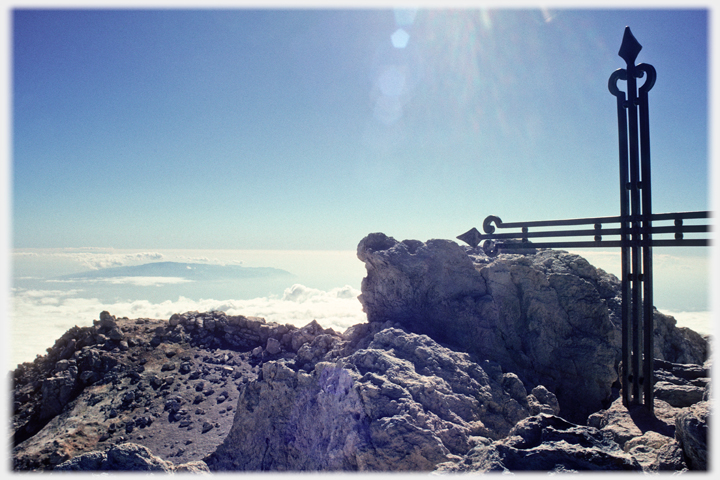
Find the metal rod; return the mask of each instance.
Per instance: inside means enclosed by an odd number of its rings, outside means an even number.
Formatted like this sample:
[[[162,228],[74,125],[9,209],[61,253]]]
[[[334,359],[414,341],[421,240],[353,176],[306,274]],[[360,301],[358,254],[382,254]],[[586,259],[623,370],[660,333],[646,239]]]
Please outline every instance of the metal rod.
[[[619,216],[594,217],[567,219],[559,219],[536,221],[514,222],[504,222],[498,217],[494,215],[487,216],[483,223],[485,226],[495,223],[496,228],[548,227],[557,226],[582,225],[593,225],[597,223],[621,223],[623,220],[630,221],[634,218],[628,212]],[[712,218],[711,211],[689,211],[687,212],[680,212],[651,214],[651,221],[657,221],[683,219],[695,219]],[[636,218],[643,219],[639,214]],[[622,184],[627,186],[627,181]],[[487,231],[487,227],[483,228]]]
[[[495,246],[500,249],[505,250],[536,248],[585,248],[610,247],[614,248],[623,247],[624,243],[620,240],[615,241],[607,240],[597,242],[593,241],[577,241],[549,242],[535,243],[537,242],[497,243]],[[706,239],[668,240],[654,239],[650,242],[652,247],[669,247],[673,246],[690,247],[706,247],[711,245],[711,240]]]
[[[608,229],[596,230],[598,229],[548,231],[526,232],[516,232],[479,235],[480,240],[518,239],[523,238],[567,237],[595,236],[599,233],[603,236],[613,236],[620,235],[624,232],[622,228],[612,228]],[[711,231],[708,225],[682,225],[680,226],[655,226],[642,230],[655,234],[694,233],[705,233]],[[640,244],[646,244],[645,240]]]
[[[640,72],[645,72],[646,79],[643,85],[639,88],[640,142],[641,164],[643,234],[643,315],[644,347],[643,376],[645,380],[644,387],[643,403],[650,412],[654,412],[654,380],[653,376],[654,344],[653,279],[652,248],[652,235],[655,231],[652,227],[651,159],[650,150],[649,123],[649,109],[648,92],[654,86],[656,78],[656,70],[649,64],[639,64],[636,69]]]

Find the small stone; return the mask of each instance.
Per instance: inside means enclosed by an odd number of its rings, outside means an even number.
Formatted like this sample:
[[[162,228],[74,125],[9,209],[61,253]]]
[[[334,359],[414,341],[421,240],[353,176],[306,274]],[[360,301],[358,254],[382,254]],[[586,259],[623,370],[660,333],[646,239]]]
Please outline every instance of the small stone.
[[[270,338],[268,339],[265,350],[266,350],[268,354],[273,355],[275,355],[281,352],[281,345],[279,341],[275,338]]]

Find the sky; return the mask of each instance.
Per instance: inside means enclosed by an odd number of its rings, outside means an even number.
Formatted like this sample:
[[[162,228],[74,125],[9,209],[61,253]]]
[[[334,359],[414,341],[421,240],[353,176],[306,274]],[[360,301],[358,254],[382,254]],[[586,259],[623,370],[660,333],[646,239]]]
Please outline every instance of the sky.
[[[14,248],[74,247],[352,250],[367,233],[380,231],[400,239],[454,238],[493,214],[507,221],[615,215],[619,213],[616,102],[606,86],[611,72],[626,65],[617,54],[626,24],[643,46],[637,61],[653,64],[659,75],[649,97],[655,212],[710,209],[708,174],[708,11],[703,9],[338,9],[88,9],[65,10],[17,9],[12,12],[11,242]]]

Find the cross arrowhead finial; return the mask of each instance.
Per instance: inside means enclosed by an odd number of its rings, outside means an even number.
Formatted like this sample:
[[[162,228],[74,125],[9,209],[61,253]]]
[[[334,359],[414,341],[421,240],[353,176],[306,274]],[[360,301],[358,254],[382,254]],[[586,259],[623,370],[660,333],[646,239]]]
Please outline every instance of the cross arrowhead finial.
[[[472,228],[472,229],[457,237],[456,238],[470,245],[471,247],[476,248],[480,242],[481,238],[481,234],[476,228]]]
[[[628,66],[634,66],[635,61],[642,47],[635,38],[630,30],[629,26],[626,26],[621,46],[618,55],[625,60]]]

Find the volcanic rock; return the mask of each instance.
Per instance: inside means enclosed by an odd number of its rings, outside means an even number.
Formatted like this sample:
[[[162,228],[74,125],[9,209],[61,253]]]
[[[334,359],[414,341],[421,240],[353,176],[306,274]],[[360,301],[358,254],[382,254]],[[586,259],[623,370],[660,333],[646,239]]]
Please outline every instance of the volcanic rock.
[[[710,407],[709,402],[703,401],[685,409],[675,419],[676,435],[681,444],[689,465],[692,469],[701,470],[706,470],[708,466],[707,444],[708,430],[708,419],[710,415]]]
[[[147,447],[131,443],[123,443],[112,447],[106,452],[90,452],[79,455],[55,467],[54,471],[157,471],[165,473],[181,472],[198,473],[210,473],[203,461],[195,461],[175,466],[172,462],[166,461],[152,454]]]
[[[280,360],[265,363],[257,379],[241,386],[235,421],[225,441],[205,461],[212,470],[260,470],[323,471],[350,470],[373,471],[432,470],[437,464],[467,451],[474,443],[504,437],[519,420],[528,416],[531,402],[521,381],[514,374],[503,374],[499,366],[488,362],[478,364],[471,361],[468,354],[455,352],[439,345],[427,336],[409,333],[397,328],[386,328],[374,334],[366,348],[357,350],[349,356],[337,358],[333,349],[314,365],[303,364],[303,369],[292,362]],[[551,410],[557,410],[557,401],[547,389],[538,388],[532,398],[533,407]]]
[[[488,445],[477,446],[460,462],[448,462],[437,467],[440,472],[475,472],[482,473],[496,471],[503,472],[526,471],[582,471],[643,470],[636,459],[622,450],[619,446],[600,431],[592,427],[576,425],[556,416],[541,414],[521,420],[505,439]]]
[[[103,311],[92,327],[73,327],[54,343],[46,355],[18,366],[13,373],[13,469],[18,470],[48,470],[80,454],[95,451],[105,452],[114,445],[128,442],[147,447],[160,458],[179,464],[201,460],[220,444],[232,425],[234,407],[238,398],[238,384],[253,380],[259,370],[258,362],[286,354],[294,356],[294,352],[264,351],[262,345],[275,344],[299,329],[291,325],[268,324],[261,318],[226,315],[221,312],[175,314],[171,322],[163,320],[117,318]],[[135,339],[124,350],[106,334],[123,331],[124,338]],[[317,326],[316,321],[302,332],[303,339],[312,343]],[[262,353],[254,359],[248,350],[258,347]],[[190,446],[183,446],[180,439],[194,439]]]
[[[424,334],[453,347],[496,362],[519,376],[523,383],[531,387],[542,384],[557,396],[563,417],[579,422],[611,402],[620,358],[620,285],[616,277],[592,266],[580,256],[557,250],[539,250],[534,254],[502,254],[491,259],[480,249],[464,248],[449,240],[430,240],[424,243],[416,240],[398,241],[381,233],[374,233],[364,238],[358,246],[358,257],[366,263],[367,277],[363,279],[361,301],[370,323],[396,322],[408,330]],[[707,341],[694,332],[674,327],[674,318],[656,314],[656,357],[675,362],[703,364],[708,354]]]

